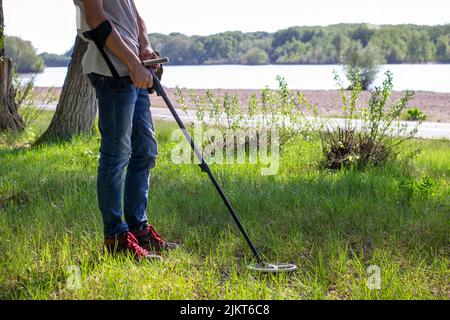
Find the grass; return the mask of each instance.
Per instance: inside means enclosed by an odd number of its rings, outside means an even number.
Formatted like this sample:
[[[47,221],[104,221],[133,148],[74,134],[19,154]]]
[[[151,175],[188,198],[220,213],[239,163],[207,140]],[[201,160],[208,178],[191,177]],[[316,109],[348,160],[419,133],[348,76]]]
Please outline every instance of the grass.
[[[413,141],[406,147],[412,149],[421,147],[424,151],[412,161],[401,161],[362,172],[352,171],[332,173],[317,169],[321,149],[316,142],[296,141],[282,155],[280,171],[277,176],[261,176],[258,166],[212,166],[218,178],[238,211],[251,237],[269,260],[298,263],[299,271],[293,275],[259,276],[247,271],[246,266],[251,260],[250,252],[207,178],[196,166],[176,166],[170,160],[172,123],[156,122],[160,149],[158,164],[152,175],[149,214],[150,222],[168,238],[182,242],[182,248],[166,255],[162,263],[136,264],[130,257],[114,258],[102,253],[102,225],[95,190],[99,137],[78,137],[67,143],[30,147],[27,143],[44,130],[53,114],[45,112],[23,138],[0,136],[0,299],[449,299],[450,141]],[[370,290],[365,284],[371,275],[366,271],[371,264],[381,268],[381,290]],[[69,286],[74,277],[73,267],[80,271],[80,288]],[[425,177],[434,183],[421,188],[414,188]]]

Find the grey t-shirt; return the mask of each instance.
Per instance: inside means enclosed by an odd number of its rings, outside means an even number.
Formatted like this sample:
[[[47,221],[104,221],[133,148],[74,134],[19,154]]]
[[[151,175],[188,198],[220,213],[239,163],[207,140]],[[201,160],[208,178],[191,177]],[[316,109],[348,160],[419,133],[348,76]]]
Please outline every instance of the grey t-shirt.
[[[133,0],[103,0],[103,9],[108,18],[117,30],[123,40],[132,51],[139,55],[139,29],[137,20],[138,14]],[[84,74],[96,73],[106,76],[112,76],[112,75],[106,63],[93,42],[86,39],[82,36],[82,33],[91,29],[86,22],[84,7],[82,0],[73,0],[77,8],[77,27],[78,33],[84,40],[88,41],[88,48],[83,58],[82,65]],[[120,76],[128,76],[129,72],[126,66],[105,47],[105,50]]]

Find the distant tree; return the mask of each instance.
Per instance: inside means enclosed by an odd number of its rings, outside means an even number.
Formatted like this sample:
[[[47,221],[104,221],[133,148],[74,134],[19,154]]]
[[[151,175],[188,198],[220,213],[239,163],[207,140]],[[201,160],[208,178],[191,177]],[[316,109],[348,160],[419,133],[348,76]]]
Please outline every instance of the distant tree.
[[[362,46],[358,41],[349,47],[344,54],[342,63],[345,65],[348,81],[349,79],[352,89],[356,81],[359,81],[363,90],[368,90],[371,85],[374,81],[379,70],[379,66],[384,62],[384,57],[378,48],[370,45],[364,48]]]
[[[350,33],[351,38],[355,41],[359,41],[365,48],[368,45],[375,32],[375,30],[370,28],[367,24],[360,24],[362,25],[358,25],[356,29]]]
[[[69,55],[60,55],[44,52],[39,55],[39,57],[43,59],[44,62],[47,67],[66,67],[69,65],[71,58],[71,54]]]
[[[254,49],[250,49],[244,57],[243,59],[243,63],[249,65],[261,65],[268,64],[270,61],[269,57],[267,53],[261,49],[257,48],[252,48]]]
[[[19,132],[24,129],[23,121],[18,112],[18,106],[15,100],[16,92],[12,82],[13,70],[12,60],[6,56],[4,46],[5,41],[4,32],[4,24],[3,5],[2,0],[0,0],[0,131],[10,131]]]
[[[77,36],[70,64],[69,63],[68,71],[54,117],[53,117],[49,127],[38,142],[50,140],[66,140],[77,134],[92,133],[94,128],[94,124],[97,108],[95,92],[86,75],[82,75],[82,59],[87,47],[87,43]]]
[[[443,62],[447,61],[446,47],[448,43],[446,39],[450,34],[450,25],[434,26],[398,25],[373,27],[367,24],[339,24],[325,27],[292,27],[272,33],[258,32],[243,33],[239,32],[228,32],[206,36],[189,36],[178,33],[173,33],[168,35],[156,34],[150,34],[153,43],[163,54],[173,57],[172,63],[176,65],[201,64],[246,64],[249,53],[264,51],[270,57],[270,63],[291,64],[333,64],[340,63],[349,47],[354,46],[358,43],[364,48],[377,48],[386,63],[406,63]]]
[[[413,63],[423,63],[431,61],[435,61],[436,55],[435,57],[436,49],[428,33],[421,31],[417,31],[413,32],[409,41],[408,50],[408,60]]]
[[[6,56],[10,57],[14,61],[15,65],[16,71],[20,73],[35,73],[42,72],[44,68],[44,62],[41,57],[38,56],[35,49],[32,45],[30,41],[26,41],[18,37],[11,37],[7,36],[5,39],[5,44]]]
[[[208,54],[208,58],[203,62],[206,64],[224,64],[230,61],[229,59],[231,56],[232,48],[233,50],[231,41],[229,41],[229,37],[216,35],[209,37],[205,38],[203,42],[205,50]]]
[[[336,50],[338,61],[340,61],[342,56],[347,48],[349,47],[351,41],[349,37],[347,35],[343,34],[336,34],[332,39],[332,43],[334,47]]]
[[[289,46],[289,43],[297,42],[297,46],[301,41],[301,32],[299,27],[292,27],[287,29],[277,31],[273,36],[272,47],[272,51],[270,55],[271,61],[274,63],[280,62],[284,64],[286,60],[292,60],[287,57],[286,47]]]
[[[401,32],[398,28],[400,27],[390,27],[382,28],[376,32],[371,40],[371,44],[379,48],[384,54],[386,61],[391,64],[401,63],[407,61],[408,51],[408,41],[409,35],[407,31]]]
[[[275,50],[273,57],[276,57],[275,63],[288,64],[293,64],[306,63],[306,58],[308,54],[311,44],[301,42],[300,40],[293,40],[295,41],[290,41]]]
[[[436,52],[437,60],[440,62],[450,62],[450,34],[448,35],[443,35],[437,38],[436,48]]]

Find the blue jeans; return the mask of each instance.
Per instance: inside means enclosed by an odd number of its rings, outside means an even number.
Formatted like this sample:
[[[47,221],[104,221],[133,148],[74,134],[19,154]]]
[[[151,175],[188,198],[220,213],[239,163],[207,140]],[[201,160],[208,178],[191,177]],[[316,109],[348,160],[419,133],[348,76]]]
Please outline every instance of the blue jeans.
[[[96,91],[99,110],[99,120],[98,125],[101,136],[100,158],[98,170],[97,191],[99,206],[103,220],[105,237],[111,237],[129,230],[136,230],[147,224],[147,215],[148,195],[150,179],[150,171],[155,165],[158,149],[150,108],[150,101],[147,90],[139,89],[131,84],[121,84],[113,78],[90,73],[89,79]],[[121,219],[124,213],[125,222]]]

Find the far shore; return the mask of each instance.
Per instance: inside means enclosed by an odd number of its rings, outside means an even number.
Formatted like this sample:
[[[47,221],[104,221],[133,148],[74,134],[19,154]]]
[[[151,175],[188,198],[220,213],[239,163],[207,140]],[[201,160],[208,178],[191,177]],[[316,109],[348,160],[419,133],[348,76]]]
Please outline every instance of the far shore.
[[[427,116],[427,121],[438,122],[450,122],[450,93],[440,93],[417,91],[409,108],[420,108]],[[305,96],[310,103],[318,107],[320,114],[327,116],[338,117],[342,115],[342,105],[340,99],[339,92],[335,90],[300,90]],[[241,103],[242,107],[246,106],[250,96],[254,94],[260,95],[260,90],[236,89],[212,89],[213,93],[218,93],[222,95],[226,92],[238,96]],[[359,101],[359,105],[367,105],[370,98],[370,92],[362,92]],[[152,96],[152,104],[156,107],[165,107],[164,103],[160,97]],[[186,96],[191,91],[198,95],[203,95],[208,90],[202,89],[184,89]],[[166,88],[168,94],[177,108],[174,88]],[[403,93],[397,91],[392,94],[391,99],[396,100],[400,98]],[[50,88],[41,87],[34,89],[40,94],[44,93]],[[59,96],[62,88],[55,88],[56,95]]]

